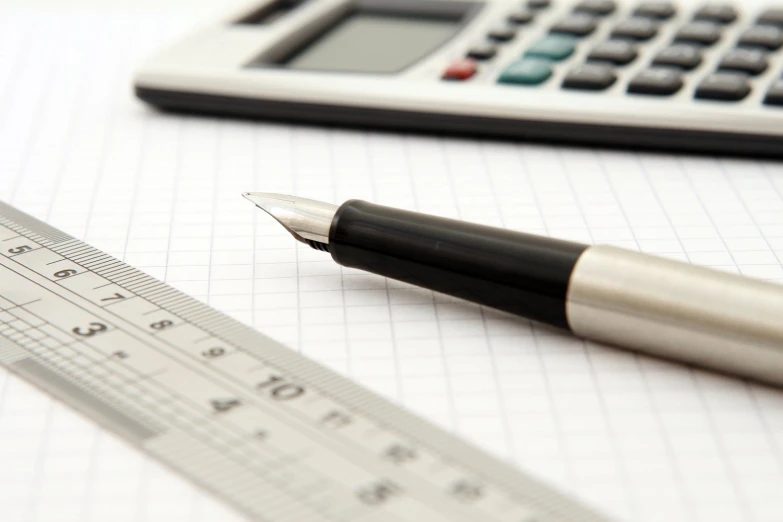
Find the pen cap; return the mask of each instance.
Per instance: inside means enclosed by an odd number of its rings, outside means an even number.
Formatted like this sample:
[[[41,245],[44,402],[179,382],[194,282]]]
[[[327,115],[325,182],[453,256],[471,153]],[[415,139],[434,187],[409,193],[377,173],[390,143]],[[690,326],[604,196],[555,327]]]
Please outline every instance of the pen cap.
[[[337,263],[437,291],[564,328],[568,327],[565,308],[566,293],[573,268],[586,246],[563,241],[381,206],[362,201],[353,200],[345,203],[337,211],[330,230],[329,251]]]

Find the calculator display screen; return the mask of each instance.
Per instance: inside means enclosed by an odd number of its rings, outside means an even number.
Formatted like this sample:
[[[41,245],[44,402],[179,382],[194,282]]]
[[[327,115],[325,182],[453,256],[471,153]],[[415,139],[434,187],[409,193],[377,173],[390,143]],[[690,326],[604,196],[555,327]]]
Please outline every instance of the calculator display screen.
[[[455,35],[462,27],[460,20],[452,18],[417,17],[412,15],[363,12],[355,12],[342,20],[285,61],[284,65],[290,69],[303,70],[388,74],[401,71],[429,54]]]

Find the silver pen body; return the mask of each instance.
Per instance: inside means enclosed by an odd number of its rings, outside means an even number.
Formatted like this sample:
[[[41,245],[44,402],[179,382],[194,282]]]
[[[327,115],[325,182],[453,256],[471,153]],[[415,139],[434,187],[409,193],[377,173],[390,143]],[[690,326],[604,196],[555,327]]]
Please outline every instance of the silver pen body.
[[[572,273],[567,293],[566,314],[570,329],[578,336],[626,348],[776,385],[783,385],[783,286],[609,246],[595,246],[587,249],[580,257]]]

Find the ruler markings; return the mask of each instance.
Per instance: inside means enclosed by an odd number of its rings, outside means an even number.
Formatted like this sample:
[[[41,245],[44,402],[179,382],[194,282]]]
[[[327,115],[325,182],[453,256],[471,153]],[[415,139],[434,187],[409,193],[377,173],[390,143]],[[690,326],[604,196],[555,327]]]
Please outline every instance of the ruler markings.
[[[36,341],[39,346],[44,350],[49,352],[50,358],[58,359],[63,362],[67,362],[73,364],[73,366],[78,367],[78,365],[72,363],[72,361],[64,358],[54,348],[46,346],[42,343]],[[67,345],[58,342],[59,348],[64,348],[70,345],[82,344],[84,342],[82,341],[75,340]],[[14,308],[18,308],[25,305],[18,305]]]
[[[58,252],[81,264],[84,266],[89,267],[90,263],[98,259],[104,259],[104,257],[98,254],[92,254],[88,253],[81,256],[67,253]]]
[[[308,390],[321,395],[346,414],[356,417],[356,422],[375,424],[390,437],[424,449],[431,459],[449,460],[446,469],[455,476],[471,476],[495,488],[499,485],[506,490],[495,495],[506,495],[510,504],[519,497],[535,505],[540,514],[540,520],[570,520],[603,520],[589,511],[581,509],[552,491],[526,478],[515,471],[432,427],[374,395],[362,391],[356,386],[295,354],[268,341],[251,330],[197,302],[184,298],[184,294],[172,290],[171,297],[178,305],[166,308],[171,315],[184,323],[195,324],[211,336],[239,351],[255,357],[266,367],[306,384]],[[356,492],[348,488],[352,501],[343,512],[372,509],[372,520],[394,520],[398,509],[405,509],[408,514],[424,509],[438,518],[448,513],[451,520],[473,520],[493,512],[487,520],[511,520],[518,522],[529,518],[508,518],[480,500],[471,504],[461,504],[446,495],[436,477],[418,476],[397,466],[386,470],[407,484],[420,484],[429,498],[423,500],[416,490],[397,495],[395,489],[380,483],[368,490],[378,504],[368,507],[355,499],[365,491]],[[173,349],[169,355],[195,375],[214,381],[223,389],[238,391],[237,396],[265,412],[273,418],[312,440],[318,451],[329,447],[331,451],[316,455],[319,460],[331,455],[357,462],[372,475],[383,472],[386,465],[376,462],[362,463],[367,446],[355,444],[338,430],[330,431],[316,430],[308,413],[291,408],[284,410],[277,405],[273,407],[245,389],[237,386],[215,364],[200,362],[205,371],[194,365],[194,354],[180,353],[179,347],[168,343]],[[162,309],[160,301],[155,298],[166,288],[138,271],[99,260],[98,264],[78,265],[119,285],[119,274],[128,273],[134,284],[120,285],[135,293],[137,298]],[[226,428],[236,436],[247,437],[246,433],[229,421],[233,408],[217,423],[212,418],[210,436],[203,444],[214,442],[215,432],[223,433]],[[122,330],[133,329],[144,331],[141,325],[123,320],[108,321],[122,325]],[[75,241],[62,233],[54,235],[47,229],[50,239],[70,242]],[[217,484],[207,483],[208,487],[225,497],[230,495]],[[246,506],[249,512],[258,516],[264,506]],[[229,453],[249,454],[247,445],[242,443],[240,449]],[[105,306],[102,310],[116,316],[116,306]],[[17,225],[16,229],[30,239],[31,230],[26,231]],[[198,473],[190,472],[189,477],[203,482]],[[308,496],[300,494],[295,501],[306,502]],[[153,338],[165,343],[163,332]],[[13,228],[14,223],[4,218],[2,222]],[[75,292],[69,287],[58,284],[66,292]],[[177,401],[189,405],[189,399],[181,398]],[[85,271],[67,278],[80,278]],[[144,338],[137,338],[140,344],[147,344]],[[223,407],[234,408],[229,400]],[[429,488],[435,486],[435,495],[431,495]],[[85,307],[71,299],[70,304]],[[146,331],[149,340],[155,332]],[[159,378],[150,379],[160,385]],[[111,332],[118,327],[111,324]],[[157,303],[146,300],[152,297]],[[88,301],[89,306],[99,306]]]
[[[159,434],[160,432],[136,421],[113,406],[99,400],[92,394],[80,388],[47,367],[33,359],[27,359],[17,362],[11,367],[12,371],[20,374],[39,386],[48,390],[58,397],[68,396],[68,402],[80,409],[84,408],[94,410],[100,416],[110,422],[112,426],[139,440],[144,440]]]
[[[164,386],[164,388],[167,388],[170,393],[179,398],[180,401],[185,403],[190,402],[192,407],[198,407],[199,405],[194,403],[188,396],[183,395],[179,394],[174,391],[169,387],[168,388]],[[309,470],[308,476],[318,476],[319,474],[317,469],[311,466],[306,466]],[[243,434],[239,429],[234,427],[235,434]],[[147,375],[148,379],[152,376]],[[80,370],[84,370],[80,366]],[[69,372],[69,373],[73,375],[73,372]],[[256,469],[260,469],[257,466]],[[323,478],[322,480],[322,486],[323,484]],[[277,485],[280,486],[280,484]]]
[[[116,282],[120,282],[119,276],[116,280],[113,276],[123,274],[127,274],[129,271],[127,267],[121,262],[114,261],[105,266],[99,268],[95,268],[95,272],[105,277],[110,278]],[[130,275],[141,275],[134,271]]]

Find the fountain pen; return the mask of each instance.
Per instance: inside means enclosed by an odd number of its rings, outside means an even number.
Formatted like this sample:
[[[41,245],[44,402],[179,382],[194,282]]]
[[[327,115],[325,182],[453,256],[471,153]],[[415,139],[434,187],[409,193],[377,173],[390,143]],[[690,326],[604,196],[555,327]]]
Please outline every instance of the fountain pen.
[[[592,246],[422,214],[351,199],[340,206],[291,196],[266,193],[244,193],[245,197],[281,223],[296,239],[330,255],[339,264],[416,285],[567,330],[583,338],[779,386],[783,384],[783,286],[607,245]]]

